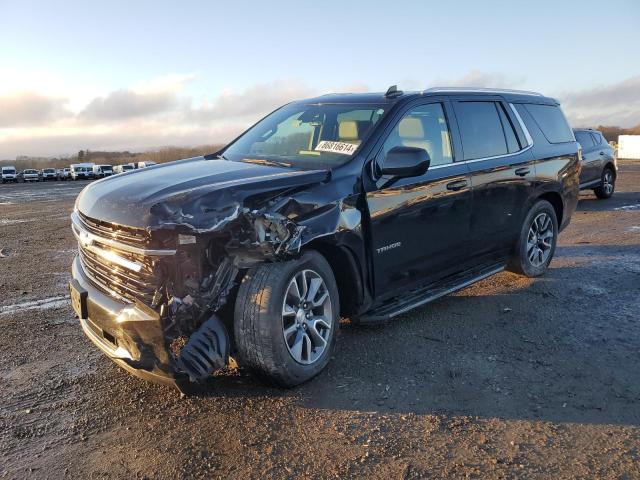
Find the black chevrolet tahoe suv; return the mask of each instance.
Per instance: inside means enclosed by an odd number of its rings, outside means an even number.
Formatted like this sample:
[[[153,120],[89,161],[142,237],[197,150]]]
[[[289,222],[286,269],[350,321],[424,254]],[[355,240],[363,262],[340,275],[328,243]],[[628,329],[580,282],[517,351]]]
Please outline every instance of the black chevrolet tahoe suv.
[[[528,91],[435,88],[406,94],[392,87],[384,94],[332,94],[287,104],[264,118],[221,150],[212,154],[129,172],[95,182],[80,192],[72,216],[72,227],[80,248],[72,266],[71,299],[84,333],[115,362],[135,375],[186,389],[229,364],[230,358],[269,382],[290,388],[320,373],[331,357],[341,316],[362,323],[383,322],[505,269],[531,277],[542,275],[552,260],[559,232],[568,225],[579,196],[580,148],[556,100]]]

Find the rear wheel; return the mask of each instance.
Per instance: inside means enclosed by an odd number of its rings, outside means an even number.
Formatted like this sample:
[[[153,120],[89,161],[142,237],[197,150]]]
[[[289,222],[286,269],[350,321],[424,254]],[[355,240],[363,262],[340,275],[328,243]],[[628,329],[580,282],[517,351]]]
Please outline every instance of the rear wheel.
[[[613,195],[615,187],[615,175],[613,171],[609,166],[603,170],[602,174],[602,178],[601,185],[594,190],[595,195],[600,199],[608,199]]]
[[[508,266],[509,270],[530,277],[537,277],[545,273],[555,252],[558,233],[558,224],[555,209],[547,200],[538,200],[529,211],[523,223],[517,245],[515,254]]]
[[[248,272],[242,282],[236,299],[234,329],[239,364],[249,369],[268,382],[285,387],[292,387],[310,379],[322,371],[331,357],[339,324],[339,299],[335,280],[331,268],[324,258],[318,252],[310,251],[305,253],[298,259],[286,262],[261,264]]]

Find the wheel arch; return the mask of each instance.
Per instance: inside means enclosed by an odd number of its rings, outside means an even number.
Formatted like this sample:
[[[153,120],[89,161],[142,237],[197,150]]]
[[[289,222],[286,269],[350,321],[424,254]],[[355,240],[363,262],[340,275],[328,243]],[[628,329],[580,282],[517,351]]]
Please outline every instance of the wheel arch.
[[[549,202],[553,207],[556,214],[558,226],[562,225],[564,210],[564,205],[562,197],[560,193],[552,191],[546,192],[538,196],[536,200],[545,200]]]
[[[617,171],[613,162],[614,161],[607,161],[607,162],[604,166],[603,171],[608,168],[611,170],[614,176],[614,179],[617,179]]]
[[[314,250],[321,254],[329,264],[334,275],[336,282],[340,299],[340,305],[341,315],[348,316],[357,313],[364,300],[364,293],[362,277],[355,255],[348,248],[324,241],[320,238],[312,241],[305,245],[302,251],[310,250]]]

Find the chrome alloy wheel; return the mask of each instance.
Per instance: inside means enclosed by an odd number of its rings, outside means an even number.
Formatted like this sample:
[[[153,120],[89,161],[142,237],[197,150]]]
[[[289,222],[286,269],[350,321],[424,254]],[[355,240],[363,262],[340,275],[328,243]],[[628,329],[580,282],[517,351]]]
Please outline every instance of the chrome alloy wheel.
[[[527,238],[526,252],[528,260],[533,266],[538,267],[544,264],[550,256],[554,237],[554,226],[551,217],[546,213],[540,213],[534,219],[530,227]]]
[[[611,195],[613,193],[614,185],[614,180],[613,175],[611,171],[607,170],[604,174],[603,179],[603,183],[602,188],[604,192],[607,196]]]
[[[306,269],[296,274],[291,280],[287,288],[283,302],[282,313],[283,335],[288,349],[291,355],[296,362],[307,365],[312,364],[320,358],[327,347],[333,324],[332,304],[329,292],[322,277],[313,270]]]

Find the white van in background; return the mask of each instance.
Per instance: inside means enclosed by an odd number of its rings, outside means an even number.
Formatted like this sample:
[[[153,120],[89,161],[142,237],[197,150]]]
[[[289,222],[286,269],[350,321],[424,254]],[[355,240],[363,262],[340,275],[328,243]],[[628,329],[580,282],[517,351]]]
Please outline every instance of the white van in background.
[[[57,173],[58,175],[58,179],[61,180],[68,180],[70,177],[70,168],[61,168],[63,169],[58,169]]]
[[[80,163],[78,164],[70,164],[70,177],[72,180],[87,179],[93,179],[93,171],[94,163]]]
[[[22,180],[24,183],[29,182],[39,182],[40,180],[40,173],[38,170],[34,169],[24,169],[21,174]]]
[[[99,165],[94,165],[93,168],[93,174],[95,178],[102,178],[110,176],[114,174],[113,167],[110,165],[105,164],[101,164]]]
[[[123,165],[118,165],[114,166],[113,170],[114,174],[124,173],[125,172],[135,170],[135,166],[132,164],[121,164]]]
[[[136,168],[141,169],[139,168],[144,168],[156,165],[156,162],[150,161],[142,161],[136,163]]]
[[[43,182],[47,181],[48,180],[53,180],[53,181],[57,180],[57,172],[55,168],[46,168],[41,170],[41,177]]]
[[[17,174],[15,167],[11,166],[4,166],[1,170],[1,182],[3,183],[8,182],[12,182],[17,183],[18,179]]]

